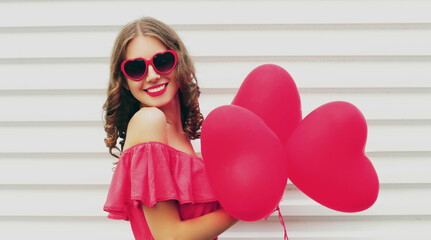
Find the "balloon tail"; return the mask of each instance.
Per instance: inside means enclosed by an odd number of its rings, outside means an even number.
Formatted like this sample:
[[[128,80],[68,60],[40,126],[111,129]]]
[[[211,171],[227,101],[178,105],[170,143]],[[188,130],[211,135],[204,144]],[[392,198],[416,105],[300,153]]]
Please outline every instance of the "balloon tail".
[[[282,226],[283,226],[285,235],[284,236],[284,240],[288,240],[287,232],[284,220],[281,213],[279,206],[277,206],[276,210],[278,211],[279,215],[279,219]]]
[[[287,232],[286,228],[285,223],[280,210],[279,205],[278,205],[276,209],[275,208],[274,212],[277,211],[278,211],[278,214],[280,222],[284,229],[284,240],[288,240]],[[267,220],[270,216],[269,214],[265,219],[267,222]]]

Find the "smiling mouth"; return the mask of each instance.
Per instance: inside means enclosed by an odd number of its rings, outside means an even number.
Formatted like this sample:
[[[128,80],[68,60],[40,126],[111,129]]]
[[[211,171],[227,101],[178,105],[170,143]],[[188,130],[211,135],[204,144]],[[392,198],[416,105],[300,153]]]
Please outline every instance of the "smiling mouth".
[[[148,94],[148,95],[152,97],[156,97],[163,94],[166,91],[168,83],[163,83],[165,84],[160,84],[143,90]]]
[[[167,85],[169,83],[164,83],[166,84],[162,84],[151,87],[144,90],[144,91],[148,92],[153,93],[163,90]]]

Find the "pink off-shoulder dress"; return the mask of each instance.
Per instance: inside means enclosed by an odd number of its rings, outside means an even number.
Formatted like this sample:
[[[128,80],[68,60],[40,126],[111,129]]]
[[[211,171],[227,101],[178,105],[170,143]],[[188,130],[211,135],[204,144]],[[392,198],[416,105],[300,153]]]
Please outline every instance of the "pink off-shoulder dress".
[[[136,240],[147,240],[154,239],[147,224],[141,205],[142,203],[152,208],[158,201],[175,200],[179,203],[178,207],[180,218],[184,220],[195,218],[209,213],[221,208],[210,186],[202,159],[180,151],[160,142],[144,142],[136,145],[123,151],[116,167],[109,190],[106,203],[103,210],[108,212],[108,218],[124,220],[130,221],[131,227]]]

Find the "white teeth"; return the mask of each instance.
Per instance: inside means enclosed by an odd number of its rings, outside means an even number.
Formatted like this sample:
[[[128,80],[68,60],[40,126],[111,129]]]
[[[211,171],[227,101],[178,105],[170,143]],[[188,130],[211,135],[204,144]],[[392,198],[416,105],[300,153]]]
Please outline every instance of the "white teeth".
[[[166,85],[162,85],[162,86],[155,88],[149,89],[146,91],[153,93],[153,92],[157,92],[165,88]]]

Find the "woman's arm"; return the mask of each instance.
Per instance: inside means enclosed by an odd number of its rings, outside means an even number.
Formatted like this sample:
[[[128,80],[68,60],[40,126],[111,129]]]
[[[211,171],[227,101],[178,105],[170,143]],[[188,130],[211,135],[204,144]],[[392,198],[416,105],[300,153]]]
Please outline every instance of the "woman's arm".
[[[181,221],[178,210],[177,201],[162,201],[157,203],[151,208],[145,205],[142,207],[150,230],[153,236],[157,240],[200,240],[213,239],[238,221],[238,220],[229,215],[225,210],[221,209],[197,218]],[[142,108],[133,116],[128,125],[124,150],[132,146],[142,142],[155,141],[167,144],[167,124],[165,115],[160,109],[153,108]]]
[[[208,240],[215,238],[238,221],[238,220],[229,215],[224,209],[220,209],[211,213],[195,218],[183,221],[182,222],[179,216],[177,203],[174,201],[163,201],[157,203],[151,208],[145,205],[142,207],[150,230],[153,236],[157,240]]]

